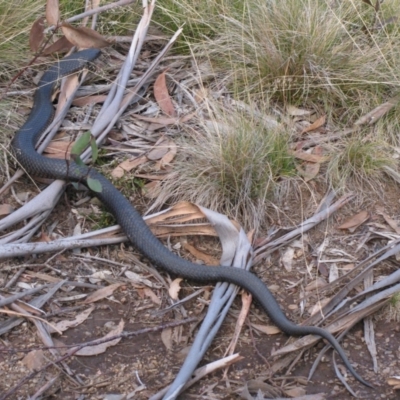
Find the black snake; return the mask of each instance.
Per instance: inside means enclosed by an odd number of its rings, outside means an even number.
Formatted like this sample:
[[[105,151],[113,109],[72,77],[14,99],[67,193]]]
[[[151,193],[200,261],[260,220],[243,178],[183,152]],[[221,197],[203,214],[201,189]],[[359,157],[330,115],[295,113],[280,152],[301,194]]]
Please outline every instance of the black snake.
[[[74,162],[47,158],[36,152],[35,146],[41,134],[53,119],[53,106],[51,100],[52,92],[57,81],[63,76],[79,71],[87,66],[100,55],[100,51],[96,49],[88,49],[73,54],[59,61],[50,67],[40,80],[39,87],[35,93],[33,108],[25,124],[16,134],[12,142],[12,148],[17,160],[26,172],[34,176],[85,183],[89,177],[98,180],[101,184],[102,189],[100,193],[93,192],[114,216],[133,245],[152,262],[169,273],[200,282],[213,282],[226,281],[237,285],[245,289],[252,294],[279,329],[289,335],[296,336],[311,334],[320,336],[326,339],[339,354],[346,366],[356,379],[368,387],[373,387],[355,371],[343,350],[331,333],[319,327],[307,326],[299,326],[288,320],[266,285],[255,275],[242,269],[222,266],[216,267],[209,267],[191,263],[170,252],[152,233],[138,212],[124,196],[102,175],[91,168],[79,165]]]

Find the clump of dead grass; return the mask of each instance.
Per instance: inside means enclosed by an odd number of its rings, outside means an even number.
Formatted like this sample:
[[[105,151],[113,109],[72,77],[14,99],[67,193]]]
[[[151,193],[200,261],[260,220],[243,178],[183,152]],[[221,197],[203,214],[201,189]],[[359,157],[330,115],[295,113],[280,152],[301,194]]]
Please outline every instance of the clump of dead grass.
[[[386,166],[393,167],[395,161],[387,145],[382,142],[367,140],[359,136],[344,141],[333,150],[331,151],[332,157],[328,166],[328,178],[333,186],[346,189],[359,187],[360,188],[368,186],[375,193],[380,186],[383,176],[383,168]]]
[[[14,1],[0,0],[0,79],[3,83],[8,81],[24,64],[29,56],[29,33],[31,25],[43,9],[43,2],[38,0]]]
[[[287,104],[320,105],[337,120],[347,123],[364,112],[370,110],[380,103],[389,90],[399,83],[399,76],[394,67],[399,60],[399,49],[394,46],[395,40],[399,38],[399,31],[390,24],[379,30],[366,33],[364,28],[372,12],[370,8],[362,6],[362,2],[333,2],[322,0],[311,2],[307,0],[268,1],[254,1],[248,0],[246,12],[241,15],[222,16],[221,33],[204,48],[199,47],[199,52],[208,58],[216,70],[232,70],[232,90],[240,96],[248,96],[249,92],[258,97],[267,97]]]
[[[221,16],[236,14],[243,12],[246,2],[242,0],[205,0],[201,1],[179,0],[166,0],[158,3],[154,15],[154,20],[163,31],[170,35],[174,34],[179,28],[184,28],[173,50],[182,53],[190,53],[194,44],[201,43],[207,43],[213,38],[217,37],[220,32]]]
[[[242,224],[248,228],[261,226],[268,198],[272,196],[274,188],[282,177],[295,175],[294,160],[289,151],[289,135],[280,127],[267,127],[253,115],[238,109],[222,109],[214,104],[209,111],[210,119],[203,118],[199,119],[199,129],[189,129],[185,138],[181,139],[179,145],[180,149],[178,157],[173,164],[173,174],[163,185],[161,194],[156,202],[156,206],[169,201],[185,200],[197,203],[239,219]]]
[[[29,31],[31,25],[43,9],[43,2],[37,0],[15,1],[0,0],[0,95],[2,95],[9,82],[26,63],[30,56],[29,50]],[[5,178],[4,155],[10,137],[18,128],[22,123],[21,115],[17,113],[18,99],[14,98],[4,98],[0,100],[0,118],[3,123],[2,128],[3,133],[0,137],[0,182]],[[12,90],[20,89],[22,85],[15,85]]]
[[[278,105],[296,105],[325,112],[332,126],[351,126],[356,120],[398,93],[399,75],[396,65],[400,64],[400,29],[394,18],[400,4],[400,0],[389,0],[382,3],[379,11],[362,1],[333,2],[328,0],[311,1],[307,0],[267,1],[245,0],[238,4],[214,0],[211,8],[195,6],[188,0],[173,1],[175,8],[171,8],[169,2],[163,10],[164,17],[177,23],[186,17],[188,31],[184,39],[191,39],[189,46],[194,56],[203,61],[207,60],[216,77],[223,77],[232,95],[242,100],[264,104],[268,101]],[[365,141],[356,137],[338,143],[329,166],[326,170],[326,181],[338,188],[344,188],[350,181],[359,184],[368,182],[372,185],[380,179],[382,167],[391,163],[385,142],[399,147],[400,141],[393,128],[400,124],[400,108],[396,107],[380,123],[379,129],[381,133],[378,141]]]

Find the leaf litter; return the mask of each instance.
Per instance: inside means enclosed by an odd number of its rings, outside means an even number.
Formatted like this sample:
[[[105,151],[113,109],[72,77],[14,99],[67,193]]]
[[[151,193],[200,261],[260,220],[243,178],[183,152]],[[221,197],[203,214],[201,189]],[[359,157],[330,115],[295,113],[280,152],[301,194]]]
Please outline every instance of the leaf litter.
[[[192,204],[184,203],[157,215],[153,219],[149,218],[149,222],[155,232],[161,237],[179,237],[183,235],[217,235],[213,226],[205,222],[189,224],[182,224],[182,222],[204,218],[204,214],[201,209]],[[342,306],[336,311],[332,313],[332,304],[338,305],[342,300],[343,302],[351,289],[357,287],[361,282],[364,277],[365,271],[372,267],[366,263],[363,267],[364,271],[347,282],[348,289],[329,299],[323,299],[320,303],[321,307],[320,312],[313,315],[315,322],[318,316],[321,321],[322,319],[321,315],[327,315],[334,320],[336,314],[339,314],[338,319],[330,323],[331,329],[337,330],[347,330],[362,318],[379,309],[382,305],[388,301],[390,293],[381,294],[376,298],[370,299],[368,303],[360,303],[359,307],[342,315],[341,316],[340,311],[347,306]],[[267,241],[263,245],[256,249],[257,261],[270,255],[277,249],[284,246],[306,228],[309,229],[309,224],[306,223],[302,226],[294,229],[289,232],[286,237],[272,239],[268,237]],[[71,42],[75,41],[80,44],[85,43],[95,44],[97,40],[101,40],[89,30],[85,29],[70,29],[68,25],[64,23],[64,30],[69,34]],[[116,283],[107,286],[98,290],[86,298],[85,302],[95,302],[103,300],[112,295],[122,284]],[[173,125],[188,121],[184,119],[159,117],[155,115],[151,117],[145,116],[136,116],[136,118],[147,123],[155,123],[159,125],[159,129],[168,125]],[[318,165],[325,161],[322,154],[314,156],[312,154],[301,151],[297,151],[297,158],[308,163]],[[356,229],[364,224],[368,220],[356,215],[355,217],[346,221],[337,229]],[[169,150],[165,153],[165,149],[157,149],[152,141],[153,151],[152,155],[149,145],[146,151],[150,156],[151,161],[160,161],[168,154]],[[311,115],[309,111],[291,106],[288,110],[288,114],[300,118]],[[306,398],[313,398],[313,396],[303,396],[302,389],[299,387],[285,390],[285,395],[298,396]],[[326,121],[316,119],[309,127],[313,129],[303,128],[302,134],[317,129],[323,125]],[[318,295],[328,292],[334,286],[330,285],[316,285],[315,288],[325,290]],[[172,112],[170,108],[161,105],[163,101],[158,101],[158,105],[163,112],[169,116]],[[310,181],[318,175],[318,171],[314,170],[308,170],[306,166],[306,176],[311,176]],[[284,354],[302,348],[296,345],[290,350],[281,349],[276,354]],[[337,268],[335,271],[335,279],[331,278],[332,284],[343,278]],[[155,179],[156,175],[149,173],[137,174],[151,179]],[[385,277],[381,282],[382,288],[394,283],[392,279],[388,284]],[[165,73],[162,92],[162,97],[167,98],[165,80]],[[310,344],[310,340],[303,338],[294,343],[298,343],[302,341],[306,344],[301,345],[306,346]],[[52,17],[48,16],[48,22],[58,20],[57,12]],[[96,350],[92,350],[93,354],[100,354],[95,351],[105,351],[106,347],[100,347]],[[166,165],[173,161],[171,153],[164,163]],[[153,303],[159,304],[160,298],[152,292],[153,300],[159,299]],[[121,326],[122,319],[120,324],[113,334],[119,334],[122,330]],[[390,219],[384,217],[386,222],[391,227],[395,227]],[[328,213],[324,218],[313,221],[314,226],[328,216]],[[350,274],[362,268],[358,266],[349,271]],[[134,166],[129,170],[131,170],[145,163],[140,163]],[[168,328],[163,330],[172,332],[174,328]],[[293,257],[293,251],[289,262],[295,261]],[[351,303],[351,298],[348,298],[346,305]],[[361,294],[352,298],[358,300]],[[139,282],[135,281],[135,284],[140,283],[144,284],[145,281]],[[368,116],[368,122],[374,117]],[[53,292],[47,301],[57,292]],[[376,115],[383,111],[377,110]],[[292,264],[288,271],[292,270],[293,266]],[[44,278],[36,276],[37,280]],[[118,343],[114,341],[112,344],[114,346]],[[64,282],[59,288],[64,287]],[[171,100],[169,93],[168,94],[168,99]],[[373,286],[368,290],[374,290]],[[360,216],[365,216],[365,212]],[[390,248],[386,250],[390,253]],[[125,275],[129,279],[129,274]],[[258,328],[263,325],[258,324]],[[380,258],[384,257],[385,252]],[[46,341],[45,336],[42,340]],[[125,174],[127,170],[123,169]],[[110,336],[109,334],[102,338]],[[324,304],[326,300],[329,302]],[[243,318],[241,323],[243,326]],[[269,331],[265,327],[265,331]],[[84,317],[77,318],[77,320]]]

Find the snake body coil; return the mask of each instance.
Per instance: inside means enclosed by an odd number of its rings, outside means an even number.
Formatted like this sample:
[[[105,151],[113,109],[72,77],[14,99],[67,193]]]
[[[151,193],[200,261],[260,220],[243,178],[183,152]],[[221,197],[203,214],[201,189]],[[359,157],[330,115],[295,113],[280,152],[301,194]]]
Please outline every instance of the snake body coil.
[[[326,339],[339,354],[348,369],[356,379],[368,387],[373,387],[367,382],[354,370],[342,348],[332,334],[322,328],[309,326],[299,326],[288,320],[266,285],[255,275],[242,269],[222,266],[216,267],[210,267],[194,264],[177,256],[168,250],[152,233],[138,212],[131,204],[104,176],[92,169],[69,161],[46,158],[36,152],[35,146],[41,134],[51,121],[53,117],[53,107],[51,101],[51,94],[58,79],[63,76],[81,70],[100,55],[100,51],[96,49],[87,49],[71,55],[56,63],[43,75],[35,94],[33,108],[26,122],[13,139],[12,147],[18,161],[27,172],[34,176],[85,183],[88,177],[96,179],[101,183],[102,191],[98,193],[93,192],[115,217],[133,245],[144,255],[155,264],[170,273],[192,280],[200,282],[216,282],[223,281],[235,284],[245,289],[252,294],[279,329],[289,335],[300,336],[309,334],[318,335]]]

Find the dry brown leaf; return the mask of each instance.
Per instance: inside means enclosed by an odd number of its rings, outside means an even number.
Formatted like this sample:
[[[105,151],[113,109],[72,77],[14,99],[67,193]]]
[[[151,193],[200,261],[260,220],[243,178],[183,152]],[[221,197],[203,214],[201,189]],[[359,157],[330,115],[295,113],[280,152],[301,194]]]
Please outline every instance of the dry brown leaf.
[[[44,358],[44,354],[43,350],[34,350],[30,352],[22,359],[22,364],[23,364],[31,371],[37,371],[41,369],[46,363],[47,362],[45,356]]]
[[[308,182],[313,179],[318,175],[320,168],[320,162],[305,162],[305,169],[300,171],[302,176],[304,177],[305,182]],[[321,146],[315,146],[312,151],[312,155],[317,157],[321,157],[321,163],[323,160],[323,150]]]
[[[347,229],[351,232],[352,232],[358,227],[362,224],[369,219],[370,216],[368,212],[364,210],[346,220],[346,221],[336,228],[339,229]]]
[[[123,284],[119,283],[116,283],[100,289],[96,291],[87,297],[82,303],[87,304],[95,302],[112,295],[116,289],[117,289]]]
[[[31,194],[31,192],[27,192],[21,191],[22,192],[18,192],[17,191],[16,196],[20,201],[25,202],[28,200]]]
[[[207,265],[212,266],[218,266],[219,262],[216,258],[209,255],[200,251],[193,246],[186,242],[183,243],[183,248],[190,252],[193,256],[202,261]]]
[[[59,1],[57,0],[47,0],[46,7],[46,19],[48,24],[56,26],[58,24],[60,16],[59,11]]]
[[[155,181],[150,182],[145,185],[144,184],[145,193],[145,197],[150,198],[148,199],[153,199],[158,197],[161,191],[161,188],[160,181]]]
[[[146,286],[143,290],[143,292],[146,296],[150,298],[152,302],[158,305],[161,305],[162,303],[161,299],[154,293],[154,291],[147,287]]]
[[[264,325],[251,323],[252,327],[257,330],[268,335],[272,335],[277,334],[281,332],[278,327],[277,327],[273,325]]]
[[[147,156],[148,159],[153,161],[161,159],[168,151],[169,149],[169,141],[168,139],[162,138],[162,140],[159,140],[148,153]]]
[[[53,276],[43,273],[32,271],[27,270],[25,273],[27,275],[32,276],[45,281],[52,283],[57,283],[61,281],[61,279],[55,276]]]
[[[65,22],[61,24],[62,31],[70,43],[81,48],[101,48],[109,46],[110,44],[102,35],[90,28],[84,27],[83,26],[75,27]]]
[[[151,231],[158,237],[163,238],[171,236],[172,237],[177,237],[185,235],[190,236],[188,235],[205,236],[214,236],[214,237],[218,236],[214,228],[208,225],[200,226],[187,226],[181,225],[183,226],[176,226],[172,227],[168,226],[150,226]]]
[[[72,49],[73,45],[71,42],[69,42],[65,36],[62,36],[52,44],[45,48],[43,52],[43,55],[47,55],[58,52],[67,52]]]
[[[176,117],[176,112],[169,94],[168,89],[166,83],[166,71],[163,71],[157,78],[154,84],[154,94],[155,98],[161,109],[165,114],[171,117]]]
[[[312,112],[308,110],[298,108],[294,106],[290,105],[287,106],[287,111],[290,116],[307,116],[312,114]]]
[[[84,106],[96,104],[103,103],[107,96],[105,95],[94,95],[90,96],[85,96],[77,98],[74,99],[72,103],[75,106],[84,107]]]
[[[289,246],[285,251],[281,259],[281,261],[285,269],[289,272],[292,270],[292,266],[294,254],[294,248]]]
[[[296,388],[286,389],[284,390],[286,394],[287,395],[292,398],[298,398],[306,395],[306,390],[302,387],[294,387]]]
[[[157,215],[147,219],[147,223],[153,224],[161,222],[168,222],[170,219],[174,224],[178,223],[182,223],[194,220],[206,218],[202,212],[199,207],[192,203],[184,201],[182,201],[173,206],[169,210]]]
[[[392,229],[398,234],[400,234],[400,227],[396,221],[391,218],[386,214],[383,214],[383,216],[385,220]]]
[[[44,151],[47,157],[52,158],[66,159],[70,160],[70,152],[74,143],[75,142],[63,141],[56,141],[52,140],[49,144]]]
[[[4,216],[8,215],[14,211],[13,207],[11,205],[7,204],[0,204],[0,218],[4,217]]]
[[[33,24],[31,28],[29,38],[29,42],[30,50],[33,52],[37,52],[43,40],[44,36],[44,32],[45,26],[44,21],[44,17],[39,17]]]
[[[111,173],[112,177],[116,179],[118,179],[124,176],[125,174],[125,170],[119,166],[117,166]]]
[[[22,309],[26,311],[31,314],[36,315],[43,315],[44,312],[36,307],[27,303],[23,302],[17,299],[15,303]],[[57,331],[56,329],[53,331]],[[22,283],[21,281],[20,283]]]
[[[145,285],[149,287],[153,287],[154,286],[152,282],[151,281],[136,273],[128,270],[124,273],[127,278],[134,283],[139,284]]]
[[[64,153],[69,152],[69,149],[73,146],[75,142],[67,141],[58,141],[54,140],[49,143],[49,144],[45,150],[46,153],[58,153],[62,152]]]
[[[126,160],[119,164],[111,173],[112,177],[116,178],[120,178],[124,176],[125,172],[128,172],[137,167],[143,164],[148,161],[146,156],[141,156],[133,159],[127,160]]]
[[[319,173],[321,164],[319,163],[306,163],[304,171],[304,181],[307,182],[308,182],[316,177],[318,174]]]
[[[146,220],[147,223],[154,234],[159,237],[189,235],[195,235],[218,236],[215,230],[208,222],[202,223],[196,223],[193,225],[178,225],[195,220],[202,219],[205,217],[204,215],[198,207],[192,203],[183,201],[178,203],[173,207]],[[173,224],[172,227],[167,224]]]
[[[353,269],[354,269],[355,265],[354,263],[349,263],[351,264],[347,264],[343,266],[342,265],[342,270],[349,271]]]
[[[55,326],[59,331],[63,332],[69,329],[77,326],[83,323],[90,315],[94,309],[96,307],[92,306],[91,307],[75,316],[76,317],[72,320],[65,320],[58,322]],[[50,333],[54,332],[55,331],[51,331]]]
[[[166,165],[170,164],[175,157],[177,153],[177,147],[175,143],[171,140],[169,140],[168,143],[168,152],[164,155],[160,161],[159,165],[159,169],[163,168]]]
[[[398,234],[400,234],[400,227],[397,222],[387,215],[384,211],[377,207],[377,214],[378,214],[382,215],[388,225]]]
[[[177,278],[173,280],[168,290],[170,297],[174,300],[178,300],[179,298],[179,296],[178,295],[181,288],[180,283],[181,283],[183,279],[181,278]]]
[[[171,328],[165,328],[161,333],[161,338],[163,343],[168,350],[172,350],[172,335],[173,333]]]
[[[269,384],[265,382],[260,379],[247,379],[244,387],[240,394],[240,398],[247,400],[261,400],[275,398],[280,394],[281,389]],[[258,398],[252,396],[250,393],[261,393],[263,394],[256,397]],[[297,398],[292,400],[298,400]]]
[[[311,282],[305,287],[305,291],[308,292],[310,292],[319,288],[319,289],[327,285],[327,283],[325,279],[321,277],[319,277]]]
[[[150,123],[149,124],[146,129],[149,132],[154,132],[163,128],[167,125],[164,124]],[[161,117],[162,120],[165,117]]]
[[[400,100],[400,95],[397,95],[381,105],[378,106],[374,109],[368,113],[357,120],[354,124],[355,125],[361,125],[366,124],[371,125],[373,124],[393,108]]]
[[[125,135],[118,131],[114,129],[112,129],[107,136],[109,138],[107,139],[113,140],[118,142],[123,140],[125,139]]]
[[[316,120],[310,125],[302,130],[300,134],[303,134],[319,128],[325,124],[326,120],[326,115],[323,115]]]
[[[196,115],[196,111],[181,117],[172,118],[164,117],[148,117],[136,114],[132,114],[135,118],[146,122],[150,122],[159,125],[157,129],[166,125],[173,125],[181,123],[184,123],[188,121]]]
[[[78,74],[74,74],[68,76],[64,79],[58,99],[57,107],[56,110],[56,114],[58,114],[64,107],[70,97],[74,94],[75,90],[79,85],[79,79]]]
[[[107,349],[109,347],[114,346],[120,342],[121,338],[119,338],[114,340],[99,344],[100,345],[84,347],[74,354],[80,356],[91,356],[100,354],[104,353]],[[123,330],[125,325],[123,320],[121,320],[118,326],[113,330],[103,337],[102,339],[107,339],[107,338],[121,334]]]
[[[394,386],[400,388],[400,376],[395,376],[387,379],[387,382],[390,386]]]
[[[144,299],[145,297],[144,288],[136,288],[136,291],[138,295],[141,299]]]
[[[294,157],[308,162],[318,163],[322,163],[328,160],[328,158],[329,157],[318,154],[311,154],[299,150],[291,152]]]

